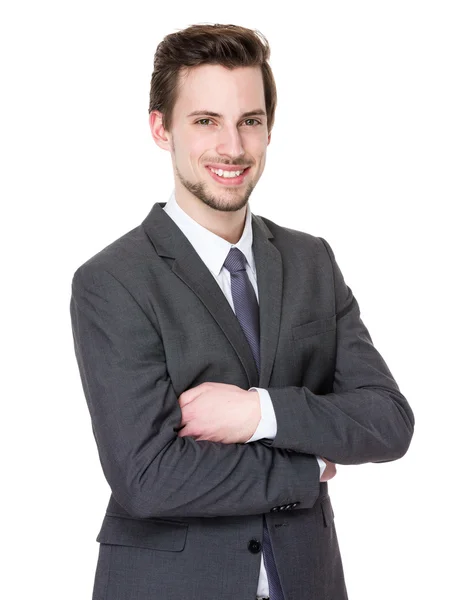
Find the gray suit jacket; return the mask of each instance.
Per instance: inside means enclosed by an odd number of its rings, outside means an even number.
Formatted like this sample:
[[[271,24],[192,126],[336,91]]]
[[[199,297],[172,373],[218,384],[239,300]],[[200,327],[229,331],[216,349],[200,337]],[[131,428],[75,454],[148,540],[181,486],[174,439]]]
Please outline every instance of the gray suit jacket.
[[[252,215],[253,245],[259,290],[261,372],[259,378],[250,348],[225,295],[187,239],[163,209],[166,203],[156,203],[142,224],[108,246],[77,269],[73,279],[71,313],[75,350],[102,467],[112,493],[97,540],[100,544],[93,594],[94,600],[147,600],[151,598],[211,600],[255,599],[259,573],[264,513],[268,516],[269,531],[286,600],[343,600],[347,598],[328,485],[320,482],[316,454],[339,464],[392,461],[406,454],[415,427],[413,414],[360,318],[358,305],[342,276],[329,245],[323,239],[280,226],[263,217]],[[268,389],[278,421],[275,440],[261,440],[247,444],[225,444],[177,437],[182,414],[177,399],[182,392],[206,381],[229,383],[245,389],[254,386]]]

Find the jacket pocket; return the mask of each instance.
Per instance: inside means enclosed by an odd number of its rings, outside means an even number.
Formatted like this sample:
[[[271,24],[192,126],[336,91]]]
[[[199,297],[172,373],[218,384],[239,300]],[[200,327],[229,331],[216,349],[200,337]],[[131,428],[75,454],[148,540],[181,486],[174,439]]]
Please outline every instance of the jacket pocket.
[[[292,336],[293,340],[305,338],[324,333],[336,329],[336,316],[334,315],[326,319],[321,319],[298,325],[292,327]]]
[[[100,531],[96,539],[97,542],[107,544],[129,546],[175,552],[183,550],[186,542],[188,524],[173,522],[161,522],[157,520],[142,520],[106,515],[104,518]]]

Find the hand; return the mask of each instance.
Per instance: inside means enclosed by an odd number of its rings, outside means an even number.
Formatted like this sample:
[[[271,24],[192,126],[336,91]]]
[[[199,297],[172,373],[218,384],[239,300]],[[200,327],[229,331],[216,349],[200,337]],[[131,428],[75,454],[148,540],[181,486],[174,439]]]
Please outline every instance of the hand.
[[[336,467],[335,463],[333,463],[322,457],[321,456],[322,460],[326,463],[326,468],[325,468],[321,478],[320,481],[323,482],[329,481],[331,479],[336,475]]]
[[[206,440],[227,443],[245,443],[255,433],[261,417],[259,393],[255,390],[249,392],[234,385],[212,382],[205,382],[182,393],[178,399],[182,412],[181,429],[178,433],[178,437],[191,436],[197,440]]]

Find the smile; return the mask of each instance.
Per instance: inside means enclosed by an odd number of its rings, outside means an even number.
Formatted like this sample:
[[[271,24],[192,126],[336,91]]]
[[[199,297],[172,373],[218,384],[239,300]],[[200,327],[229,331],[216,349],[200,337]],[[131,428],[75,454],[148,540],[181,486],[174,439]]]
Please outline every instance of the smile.
[[[211,175],[214,180],[222,184],[233,185],[240,185],[245,179],[250,167],[246,167],[245,169],[232,171],[228,170],[218,169],[214,169],[208,166],[207,169]]]

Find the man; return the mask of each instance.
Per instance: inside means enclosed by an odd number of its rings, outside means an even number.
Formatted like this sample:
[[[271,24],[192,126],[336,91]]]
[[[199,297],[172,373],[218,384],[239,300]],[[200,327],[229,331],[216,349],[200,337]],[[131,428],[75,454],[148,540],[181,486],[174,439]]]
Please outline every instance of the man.
[[[256,32],[236,26],[200,25],[167,36],[157,48],[151,85],[150,128],[156,144],[171,154],[175,189],[168,202],[156,202],[143,223],[88,260],[74,273],[71,312],[76,354],[102,466],[112,493],[98,538],[100,544],[93,596],[95,600],[144,600],[150,598],[312,600],[344,600],[347,596],[327,481],[335,475],[335,465],[396,460],[406,453],[413,433],[414,415],[361,321],[358,305],[344,281],[328,242],[251,214],[248,200],[264,169],[276,104],[276,90],[270,67],[268,41]]]

